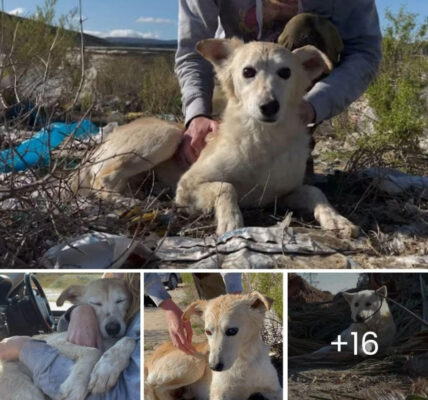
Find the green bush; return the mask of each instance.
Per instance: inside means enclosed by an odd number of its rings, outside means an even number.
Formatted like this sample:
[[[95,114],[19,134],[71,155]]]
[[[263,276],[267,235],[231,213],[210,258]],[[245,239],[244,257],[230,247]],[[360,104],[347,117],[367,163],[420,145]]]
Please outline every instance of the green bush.
[[[389,11],[385,12],[389,24],[385,30],[382,44],[383,58],[378,77],[368,89],[367,94],[370,104],[376,112],[375,133],[363,136],[359,142],[359,151],[365,150],[376,154],[376,163],[382,162],[392,166],[402,166],[407,164],[407,157],[416,151],[419,139],[422,135],[427,123],[423,100],[421,96],[422,89],[428,84],[428,59],[423,55],[428,25],[427,21],[421,24],[417,24],[417,15],[406,12],[402,7],[396,16]]]
[[[142,78],[142,87],[139,95],[142,105],[142,110],[151,114],[172,114],[177,116],[181,114],[181,99],[180,90],[177,79],[174,73],[173,64],[168,62],[164,57],[156,57],[153,61],[152,67],[146,70]]]
[[[282,274],[264,273],[253,273],[249,274],[245,274],[248,279],[248,291],[257,290],[266,296],[271,297],[274,301],[272,307],[273,311],[277,314],[280,319],[283,320],[283,279]]]
[[[176,116],[181,116],[180,89],[173,68],[173,60],[167,55],[163,56],[137,55],[132,56],[126,55],[126,59],[121,56],[105,58],[100,65],[96,85],[98,94],[102,100],[108,97],[116,97],[119,101],[119,109],[123,112],[142,112],[147,115],[172,114]]]

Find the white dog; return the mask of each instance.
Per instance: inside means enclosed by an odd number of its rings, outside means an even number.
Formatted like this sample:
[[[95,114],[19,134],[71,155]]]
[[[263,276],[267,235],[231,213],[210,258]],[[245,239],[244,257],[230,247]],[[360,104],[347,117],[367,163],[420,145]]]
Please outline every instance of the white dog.
[[[387,292],[386,286],[383,286],[376,290],[365,290],[355,293],[343,293],[344,297],[351,307],[351,315],[353,322],[349,328],[340,335],[348,342],[348,348],[353,349],[354,339],[351,333],[356,331],[358,339],[358,346],[357,351],[358,355],[365,356],[374,351],[374,344],[369,342],[364,346],[363,340],[364,336],[367,332],[373,332],[378,338],[368,335],[366,339],[374,339],[377,343],[379,347],[379,352],[386,350],[393,343],[396,331],[394,320],[386,300]]]
[[[118,200],[118,195],[124,191],[130,178],[145,171],[154,169],[158,178],[174,189],[177,184],[176,201],[178,205],[197,212],[215,212],[218,235],[243,226],[243,219],[240,208],[263,206],[274,203],[312,213],[323,228],[334,230],[340,235],[348,237],[359,234],[357,227],[336,212],[319,188],[303,185],[310,140],[308,129],[299,117],[299,105],[305,93],[315,79],[331,70],[332,66],[327,57],[313,46],[305,46],[292,52],[274,43],[253,42],[245,44],[237,39],[208,39],[198,43],[197,51],[213,64],[227,101],[219,131],[208,136],[206,145],[196,162],[185,172],[173,157],[182,139],[183,126],[151,118],[139,119],[112,132],[82,169],[72,184],[75,191],[90,190],[105,198]]]
[[[54,346],[65,356],[75,361],[69,376],[63,383],[55,400],[84,400],[89,392],[96,393],[102,393],[114,386],[121,373],[127,366],[136,344],[132,338],[124,337],[126,328],[125,317],[129,305],[130,295],[123,280],[113,278],[95,280],[85,286],[77,285],[70,286],[60,296],[57,301],[57,305],[62,305],[67,299],[75,304],[85,303],[92,306],[98,319],[100,331],[104,340],[104,345],[107,350],[103,355],[99,349],[74,345],[67,341],[67,332],[36,336],[37,339],[44,339],[50,345]],[[45,400],[44,394],[32,383],[30,371],[18,362],[0,362],[0,400]]]
[[[273,302],[258,292],[245,295],[225,295],[209,301],[195,301],[184,312],[183,319],[188,320],[192,314],[202,315],[208,342],[194,345],[198,352],[195,356],[188,355],[177,349],[170,343],[166,343],[157,348],[145,364],[145,400],[172,400],[184,395],[199,400],[247,400],[258,395],[269,400],[282,400],[283,396],[277,373],[270,360],[268,346],[263,343],[261,333],[265,313]]]

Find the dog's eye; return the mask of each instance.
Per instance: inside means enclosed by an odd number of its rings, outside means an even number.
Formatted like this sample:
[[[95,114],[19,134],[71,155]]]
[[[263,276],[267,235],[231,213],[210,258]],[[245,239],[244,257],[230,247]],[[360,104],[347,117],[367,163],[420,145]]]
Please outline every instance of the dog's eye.
[[[243,70],[243,74],[244,78],[253,78],[256,74],[256,70],[252,67],[245,67]]]
[[[91,305],[96,306],[102,306],[102,304],[98,302],[90,302]]]
[[[239,329],[237,328],[230,328],[226,330],[226,335],[229,336],[233,336],[237,334]]]
[[[291,73],[291,72],[290,68],[286,67],[283,67],[277,71],[278,76],[283,79],[288,79],[290,77]]]
[[[354,307],[358,307],[359,305],[358,301],[357,303],[354,304]]]
[[[370,307],[372,304],[369,302],[367,302],[366,305],[366,307]]]
[[[116,301],[116,304],[119,304],[124,302],[126,300],[124,299],[120,299]]]
[[[206,335],[211,336],[212,334],[213,333],[209,330],[205,330]]]

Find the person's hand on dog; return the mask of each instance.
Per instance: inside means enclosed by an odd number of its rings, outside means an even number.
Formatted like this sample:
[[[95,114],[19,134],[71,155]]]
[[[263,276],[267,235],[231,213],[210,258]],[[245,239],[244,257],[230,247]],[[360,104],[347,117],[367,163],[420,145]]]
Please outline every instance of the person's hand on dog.
[[[219,126],[219,122],[203,116],[193,118],[184,134],[183,139],[177,154],[178,160],[181,165],[187,169],[192,164],[196,161],[205,145],[205,138],[209,133],[217,131]]]
[[[5,360],[11,361],[18,360],[22,347],[32,339],[28,336],[14,336],[5,339],[0,342],[0,359]]]
[[[78,345],[97,348],[103,351],[103,342],[100,330],[99,331],[98,321],[95,312],[91,306],[83,303],[72,310],[70,316],[70,321],[67,333],[67,340],[72,343]]]
[[[170,299],[168,299],[163,301],[159,306],[165,311],[168,328],[171,339],[174,346],[189,355],[193,355],[196,351],[192,344],[192,338],[193,334],[191,326],[190,321],[184,322],[181,317],[183,313],[179,307]]]
[[[305,125],[311,124],[315,122],[315,111],[311,103],[303,99],[299,106],[299,115],[301,119]]]

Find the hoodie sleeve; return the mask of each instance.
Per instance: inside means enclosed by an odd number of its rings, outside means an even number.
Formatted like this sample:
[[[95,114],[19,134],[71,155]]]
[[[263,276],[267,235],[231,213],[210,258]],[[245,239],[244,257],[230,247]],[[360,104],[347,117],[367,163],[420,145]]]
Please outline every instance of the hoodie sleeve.
[[[314,107],[316,114],[316,124],[338,114],[364,93],[370,83],[376,76],[381,58],[381,35],[378,16],[374,0],[360,0],[351,4],[343,2],[342,9],[338,16],[338,25],[344,44],[344,50],[342,54],[340,63],[327,78],[315,84],[305,97]]]
[[[213,78],[214,77],[212,65],[196,52],[196,45],[199,40],[215,37],[218,26],[219,8],[216,0],[179,0],[179,16],[178,45],[175,62],[175,69],[181,88],[183,107],[186,125],[195,117],[201,115],[210,116],[212,108],[211,104],[214,83]]]
[[[158,307],[164,300],[171,298],[171,297],[166,290],[158,274],[156,273],[148,273],[144,275],[144,294],[150,297]]]
[[[242,284],[242,274],[240,273],[221,273],[226,289],[226,293],[240,293],[243,291]]]

